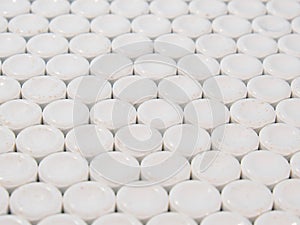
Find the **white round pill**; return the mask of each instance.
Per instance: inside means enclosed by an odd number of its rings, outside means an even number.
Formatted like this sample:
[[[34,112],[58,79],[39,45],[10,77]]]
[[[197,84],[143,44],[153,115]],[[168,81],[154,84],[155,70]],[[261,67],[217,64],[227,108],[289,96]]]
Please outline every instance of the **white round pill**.
[[[172,19],[181,15],[189,13],[188,12],[188,5],[182,0],[155,0],[150,3],[150,12],[156,15]]]
[[[266,9],[264,4],[259,0],[248,1],[246,0],[233,0],[228,3],[228,10],[230,14],[232,14],[248,19],[252,19],[259,16],[263,15],[266,13]]]
[[[0,16],[0,32],[3,33],[1,32],[6,32],[7,30],[8,23],[7,19],[2,16]]]
[[[161,35],[172,32],[171,31],[171,22],[166,18],[159,16],[151,14],[150,14],[139,16],[132,20],[131,26],[133,31],[134,32],[139,33],[146,36],[150,38],[155,38]]]
[[[58,129],[54,127],[46,125],[38,125],[34,126],[31,126],[24,129],[19,133],[16,139],[16,145],[17,151],[27,154],[39,160],[50,154],[64,150],[64,136],[62,132]]]
[[[179,124],[181,125],[176,125],[169,128],[164,132],[163,140],[164,144],[164,149],[181,155],[189,159],[194,156],[201,152],[209,150],[211,145],[210,136],[207,131],[197,126],[190,124]]]
[[[141,221],[145,221],[151,218],[156,215],[166,212],[168,209],[168,195],[165,189],[160,186],[155,185],[151,185],[147,186],[147,183],[143,183],[139,182],[140,183],[135,183],[131,186],[124,186],[118,191],[117,196],[117,210],[134,216]],[[134,184],[139,185],[146,185],[144,186],[134,186]]]
[[[105,127],[108,129],[112,130],[116,130],[124,126],[135,123],[136,121],[136,115],[137,113],[135,108],[130,103],[116,99],[107,99],[109,100],[104,100],[99,102],[92,107],[90,111],[90,119],[93,124],[100,125]],[[105,110],[102,109],[104,108]]]
[[[20,97],[21,87],[20,83],[16,80],[13,78],[6,76],[1,76],[0,79],[0,87],[1,85],[0,94],[0,102],[1,104],[7,101],[9,101],[13,99],[17,99]]]
[[[15,55],[16,54],[25,53],[26,43],[25,39],[22,37],[16,34],[12,33],[0,33],[0,42],[2,43],[0,47],[0,57],[3,58],[4,58]]]
[[[73,225],[86,225],[86,223],[81,219],[75,215],[65,214],[57,214],[55,215],[49,216],[39,222],[37,225],[49,225],[58,224]]]
[[[222,209],[238,213],[243,216],[248,218],[252,220],[263,213],[271,210],[273,205],[273,199],[271,191],[263,184],[248,180],[237,180],[239,181],[234,181],[224,187],[222,191]]]
[[[113,213],[109,214],[102,216],[94,221],[92,224],[93,225],[119,225],[120,223],[124,225],[142,225],[142,223],[134,217],[132,215],[121,213]]]
[[[287,124],[281,123],[277,123],[275,124],[271,124],[266,126],[261,130],[259,134],[260,144],[261,148],[269,150],[282,155],[289,158],[293,154],[300,150],[300,130],[297,128],[293,126]]]
[[[131,19],[135,17],[139,16],[143,14],[147,14],[149,9],[148,10],[149,7],[147,2],[143,0],[115,0],[111,2],[110,9],[111,13],[118,15],[121,15],[127,18]]]
[[[275,185],[283,180],[288,179],[290,174],[290,166],[288,162],[284,157],[279,154],[266,150],[259,150],[250,153],[243,157],[242,161],[241,159],[242,176],[244,179],[248,179],[259,182],[271,188]]]
[[[300,15],[300,6],[299,2],[292,0],[287,0],[283,2],[279,0],[270,0],[266,5],[266,6],[268,13],[277,16],[282,17],[286,19],[292,19],[295,17]]]
[[[0,206],[0,215],[6,215],[8,213],[9,205],[9,194],[5,188],[1,186],[0,187],[0,195],[1,199]],[[1,223],[1,218],[4,218],[0,216],[0,221]]]
[[[269,104],[260,100],[251,98],[247,98],[249,99],[243,99],[238,101],[234,103],[233,104],[230,109],[231,118],[232,122],[240,123],[241,124],[254,129],[259,129],[267,125],[268,124],[275,122],[276,115],[275,112],[274,108]]]
[[[224,36],[220,34],[217,34],[213,33],[211,34],[207,34],[200,37],[196,40],[196,48],[197,52],[215,58],[221,58],[229,54],[235,53],[236,51],[236,44],[234,40],[232,38]],[[220,2],[222,1],[217,1]]]
[[[130,154],[132,156],[138,159],[142,158],[153,152],[160,151],[162,150],[162,136],[159,131],[146,125],[140,124],[134,124],[122,128],[117,131],[115,135],[115,150]]]
[[[205,182],[193,180],[190,181],[186,181],[178,184],[174,186],[171,190],[169,194],[170,203],[170,207],[171,211],[176,211],[184,214],[198,221],[207,215],[220,210],[221,204],[221,197],[219,191],[213,186]]]
[[[292,95],[294,97],[300,97],[300,78],[298,78],[294,79],[291,83]]]
[[[274,202],[274,208],[289,212],[299,217],[300,213],[299,205],[300,201],[299,198],[300,184],[300,180],[298,179],[288,179],[281,182],[275,186],[273,190]]]
[[[0,216],[0,223],[11,225],[31,225],[28,221],[21,217],[13,215],[4,215]]]
[[[300,16],[298,17],[296,17],[296,18],[292,20],[291,27],[292,25],[292,31],[293,29],[294,33],[300,33]]]
[[[0,154],[14,151],[15,147],[15,135],[11,130],[6,127],[2,126],[0,126]]]
[[[300,178],[300,153],[298,153],[300,152],[296,153],[292,156],[290,160],[291,172],[291,176],[294,178]]]
[[[287,99],[282,101],[277,105],[276,109],[277,121],[279,122],[283,122],[285,123],[299,128],[300,126],[300,119],[297,113],[300,108],[300,99],[298,98],[290,98],[292,99]]]
[[[77,35],[70,40],[69,45],[70,52],[80,55],[88,59],[91,59],[100,55],[103,54],[110,52],[111,45],[111,41],[106,37],[104,35],[93,33],[85,33]]]
[[[0,15],[5,17],[7,18],[11,18],[16,16],[20,14],[28,13],[30,9],[30,2],[27,0],[21,0],[17,2],[13,0],[2,0],[0,6]]]
[[[255,220],[254,225],[266,225],[270,224],[277,225],[285,224],[288,225],[296,225],[300,224],[300,220],[298,217],[291,213],[283,211],[279,211],[275,210],[263,214],[261,215]]]
[[[42,106],[42,107],[51,102],[56,101],[54,100],[64,99],[66,96],[66,87],[65,83],[56,77],[48,76],[37,76],[39,77],[35,77],[31,78],[25,82],[22,86],[22,98],[32,101]]]
[[[51,125],[65,131],[69,130],[76,126],[86,124],[88,124],[89,120],[89,110],[86,105],[78,101],[71,100],[67,99],[62,99],[64,100],[57,100],[52,102],[45,107],[43,111],[43,118],[44,124],[46,124]]]
[[[108,2],[103,0],[76,0],[72,2],[71,7],[71,12],[85,17],[89,19],[91,19],[97,16],[108,14],[110,6]]]
[[[192,0],[189,5],[189,9],[190,13],[196,14],[201,16],[202,17],[210,19],[212,19],[218,16],[223,15],[227,13],[227,9],[226,5],[223,1],[213,0]]]
[[[102,127],[89,124],[85,125],[78,126],[69,131],[66,136],[65,141],[66,150],[72,152],[81,154],[84,157],[89,160],[93,159],[96,156],[101,153],[113,150],[114,139],[112,133],[107,129],[103,127]]]
[[[192,219],[185,215],[178,213],[173,212],[170,212],[166,213],[160,214],[151,218],[147,223],[147,225],[158,225],[163,224],[168,225],[166,224],[173,225],[197,225],[197,223]]]
[[[90,175],[92,180],[94,180],[103,185],[108,186],[116,190],[121,187],[129,185],[132,182],[139,180],[140,172],[140,168],[137,159],[130,155],[129,154],[117,151],[111,152],[105,152],[100,154],[93,159],[90,164]]]
[[[300,35],[298,34],[290,34],[282,37],[278,40],[278,46],[280,51],[293,56],[300,57],[300,49],[299,45],[300,39]]]
[[[56,214],[61,212],[62,208],[62,195],[57,188],[56,189],[53,185],[40,182],[36,183],[31,183],[21,186],[15,190],[12,194],[10,198],[10,209],[12,213],[18,216],[25,218],[31,222],[35,223],[43,219],[48,216]]]
[[[79,217],[87,222],[91,222],[99,217],[109,213],[114,212],[115,208],[115,195],[112,189],[106,186],[104,186],[96,182],[89,181],[75,184],[68,189],[64,194],[63,200],[64,210],[67,213],[79,216]]]
[[[249,220],[237,213],[225,211],[221,211],[223,212],[218,212],[210,215],[206,217],[202,220],[201,225],[216,225],[222,223],[224,223],[234,225],[250,225],[252,224]]]
[[[31,11],[36,14],[41,15],[47,18],[52,18],[60,15],[69,13],[70,8],[70,4],[69,1],[65,0],[37,0],[31,3]]]
[[[41,117],[42,111],[40,107],[36,104],[30,101],[21,99],[16,99],[18,100],[12,100],[2,104],[0,107],[0,123],[1,125],[6,126],[14,131],[19,131],[29,126],[39,124],[41,123]]]
[[[59,54],[67,53],[68,51],[68,42],[65,38],[58,34],[48,33],[43,33],[45,34],[40,34],[33,37],[29,39],[26,46],[29,53],[35,54],[43,58],[49,59],[50,58],[55,56]]]
[[[254,130],[243,125],[234,123],[222,125],[214,129],[211,135],[212,147],[214,149],[222,150],[221,151],[232,155],[238,158],[240,158],[249,152],[253,151],[258,149],[259,145],[259,140],[258,136]]]

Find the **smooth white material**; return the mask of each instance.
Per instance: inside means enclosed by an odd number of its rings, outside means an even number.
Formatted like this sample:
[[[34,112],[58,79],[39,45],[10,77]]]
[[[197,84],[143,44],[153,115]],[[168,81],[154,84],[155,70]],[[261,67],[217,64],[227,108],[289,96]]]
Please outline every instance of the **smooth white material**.
[[[0,154],[14,151],[15,147],[15,135],[11,130],[6,127],[2,126],[0,126]]]
[[[0,33],[0,42],[2,43],[0,47],[0,57],[3,58],[4,58],[15,55],[16,54],[25,53],[26,42],[24,38],[16,34],[10,33]]]
[[[130,215],[122,213],[111,213],[113,214],[108,214],[101,217],[95,220],[92,224],[93,225],[121,225],[119,224],[128,225],[142,225],[142,223],[134,217]]]
[[[70,4],[69,1],[65,0],[35,0],[37,1],[33,1],[31,5],[31,10],[33,13],[41,15],[47,18],[52,18],[60,15],[69,13],[70,8]]]
[[[252,224],[249,220],[237,213],[225,211],[221,212],[218,212],[210,215],[206,217],[202,220],[201,225],[216,225],[221,223],[235,225],[252,225]]]
[[[282,101],[277,105],[276,109],[277,121],[279,122],[283,122],[290,125],[300,128],[300,119],[297,113],[298,111],[299,113],[300,105],[300,99],[298,98],[290,98],[292,99],[287,99]]]
[[[0,223],[11,225],[31,225],[28,221],[21,217],[13,215],[2,215],[4,216],[0,216]]]
[[[278,40],[278,46],[280,51],[293,56],[300,57],[300,48],[298,44],[300,41],[300,35],[298,34],[290,34],[282,37]]]
[[[0,17],[0,32],[5,32],[7,29],[8,22],[7,19],[1,16]]]
[[[72,2],[71,7],[71,12],[85,17],[89,19],[91,19],[97,16],[98,16],[110,13],[109,12],[109,4],[107,1],[101,0],[76,0]]]
[[[1,85],[0,94],[0,103],[3,103],[10,100],[14,99],[18,99],[20,96],[21,87],[19,82],[13,78],[6,76],[1,76],[0,79],[0,87]]]
[[[30,2],[27,0],[21,0],[17,2],[12,0],[2,0],[0,6],[0,15],[9,18],[11,18],[20,14],[28,13],[30,9]]]
[[[300,78],[297,78],[293,80],[291,84],[292,94],[293,97],[300,97]]]
[[[143,14],[147,14],[149,9],[148,10],[149,7],[147,2],[143,0],[114,0],[110,5],[110,11],[114,14],[121,15],[127,18],[131,19],[138,16]]]
[[[241,17],[248,19],[252,19],[259,16],[263,15],[266,13],[266,9],[264,4],[259,0],[254,0],[250,1],[244,0],[233,0],[229,2],[227,7],[230,14],[234,14]]]
[[[270,212],[265,213],[258,217],[254,223],[254,225],[267,225],[271,224],[276,225],[280,225],[284,224],[289,225],[299,225],[300,223],[300,219],[296,216],[293,214],[289,212],[279,211],[275,210]]]
[[[300,6],[299,2],[292,0],[287,0],[283,2],[279,0],[270,0],[266,5],[266,6],[268,13],[276,16],[285,18],[286,19],[292,19],[295,17],[300,15]]]
[[[192,219],[185,215],[179,213],[169,212],[170,213],[165,213],[155,216],[148,221],[147,224],[148,225],[158,225],[162,224],[167,225],[197,225],[197,223]]]
[[[63,214],[58,214],[50,216],[49,216],[39,222],[37,225],[51,225],[56,224],[73,225],[86,225],[86,223],[81,219],[75,215]]]
[[[155,0],[150,3],[150,12],[156,15],[172,19],[181,15],[189,13],[188,12],[188,5],[182,0]]]
[[[291,176],[294,178],[300,178],[300,153],[296,153],[291,157],[290,161],[291,171]]]
[[[292,30],[296,33],[300,33],[300,16],[298,17],[296,17],[296,18],[292,20],[291,27],[292,25]]]
[[[5,215],[8,213],[9,203],[9,194],[5,188],[1,186],[0,187],[0,200],[1,198],[0,207],[0,215]],[[2,217],[0,216],[0,223]]]
[[[189,11],[194,14],[196,14],[200,16],[205,18],[212,19],[218,16],[223,15],[227,13],[227,8],[225,3],[221,1],[215,0],[194,0],[190,2],[189,7]]]

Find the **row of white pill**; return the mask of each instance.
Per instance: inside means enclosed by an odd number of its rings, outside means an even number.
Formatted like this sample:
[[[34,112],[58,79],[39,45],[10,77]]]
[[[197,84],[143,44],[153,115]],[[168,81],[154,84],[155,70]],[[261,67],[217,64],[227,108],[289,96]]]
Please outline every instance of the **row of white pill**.
[[[64,213],[69,213],[77,216],[89,223],[104,215],[116,211],[126,213],[145,223],[157,215],[168,211],[181,213],[198,222],[203,222],[204,217],[210,214],[215,213],[222,209],[226,211],[236,212],[252,221],[262,214],[272,210],[273,205],[276,210],[282,210],[295,215],[299,215],[299,201],[293,197],[299,193],[300,179],[291,179],[282,181],[275,186],[272,192],[265,186],[259,183],[248,180],[239,180],[231,182],[225,186],[221,193],[213,186],[206,182],[195,180],[185,181],[173,186],[169,193],[159,185],[153,185],[147,186],[147,182],[142,181],[136,182],[131,185],[121,187],[115,195],[112,189],[97,182],[91,181],[81,182],[73,185],[66,190],[63,195],[57,188],[50,184],[39,182],[40,183],[33,182],[19,187],[9,196],[7,191],[3,188],[0,189],[1,196],[3,200],[1,203],[1,213],[6,213],[8,209],[8,204],[12,214],[23,217],[31,222],[36,223],[48,216],[61,213],[63,205]],[[298,217],[292,216],[293,219]]]

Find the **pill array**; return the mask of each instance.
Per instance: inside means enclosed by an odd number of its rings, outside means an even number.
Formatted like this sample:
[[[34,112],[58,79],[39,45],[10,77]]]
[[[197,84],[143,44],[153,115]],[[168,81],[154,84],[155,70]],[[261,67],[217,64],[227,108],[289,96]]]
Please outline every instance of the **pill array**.
[[[150,1],[142,0],[0,0],[0,225],[51,225],[55,224],[74,225],[217,225],[300,225],[300,22],[300,0],[154,0]]]

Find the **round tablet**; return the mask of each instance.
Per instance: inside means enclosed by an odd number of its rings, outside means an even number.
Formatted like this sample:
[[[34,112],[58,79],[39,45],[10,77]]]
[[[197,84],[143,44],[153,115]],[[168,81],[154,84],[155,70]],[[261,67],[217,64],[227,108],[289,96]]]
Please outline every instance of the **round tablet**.
[[[293,80],[291,84],[292,94],[293,97],[300,97],[300,78],[297,78]]]
[[[141,163],[141,176],[142,180],[146,180],[150,184],[159,184],[168,190],[169,190],[176,184],[190,179],[190,164],[187,159],[180,155],[172,152],[166,151],[161,151],[159,152],[155,152],[150,154],[143,159]]]
[[[89,106],[93,105],[97,102],[102,100],[111,98],[112,90],[111,84],[106,80],[98,76],[82,76],[74,79],[68,84],[67,92],[68,96],[68,98],[72,98],[72,99],[81,101]]]
[[[254,33],[252,34],[248,34],[243,36],[238,39],[237,43],[237,47],[239,52],[253,56],[259,58],[263,58],[269,55],[277,53],[278,48],[275,40],[269,37],[260,34]],[[247,2],[249,1],[245,1],[237,0],[239,2]]]
[[[278,46],[280,51],[293,56],[300,57],[300,49],[299,45],[300,39],[300,35],[298,34],[290,34],[282,37],[278,40]]]
[[[151,39],[141,34],[137,33],[126,33],[128,34],[123,34],[113,39],[112,44],[112,52],[118,53],[129,57],[130,58],[136,58],[143,55],[152,53],[153,51],[153,43]]]
[[[72,2],[71,7],[71,12],[85,17],[89,19],[91,19],[97,16],[103,15],[109,13],[109,9],[110,7],[108,2],[103,0],[76,0]]]
[[[285,80],[268,75],[264,75],[262,76],[258,76],[253,78],[247,83],[248,97],[252,98],[256,98],[265,102],[276,105],[278,103],[282,100],[290,97],[291,95],[291,89],[289,84]],[[265,88],[266,86],[268,84],[269,88]]]
[[[111,130],[116,130],[124,126],[135,123],[136,121],[136,109],[130,103],[116,99],[107,99],[109,100],[104,100],[99,102],[92,107],[90,111],[90,118],[92,123],[94,124],[103,126]],[[103,109],[104,107],[105,111]]]
[[[151,14],[146,14],[148,15],[142,15],[137,17],[132,21],[131,25],[133,32],[139,33],[146,36],[150,38],[155,38],[161,35],[172,32],[171,31],[171,22],[166,18],[159,16]]]
[[[0,126],[0,154],[14,151],[15,147],[15,135],[11,130],[6,127],[2,126]]]
[[[58,129],[54,127],[46,125],[38,125],[34,126],[31,126],[24,129],[18,134],[16,141],[16,147],[18,152],[22,152],[27,154],[39,160],[48,155],[57,152],[64,150],[64,136],[62,132]]]
[[[261,147],[282,155],[286,157],[289,157],[296,152],[300,150],[300,131],[298,128],[282,123],[278,123],[274,124],[271,124],[267,126],[266,126],[261,130],[259,134],[260,142]]]
[[[207,34],[202,36],[197,39],[196,44],[196,48],[197,52],[215,58],[221,58],[229,54],[235,53],[236,51],[236,44],[234,40],[232,38],[224,36],[220,34],[217,34],[213,33],[211,34]],[[222,1],[217,1],[220,2]]]
[[[142,124],[134,124],[122,128],[117,131],[115,135],[115,150],[121,151],[129,154],[138,159],[142,158],[150,153],[162,150],[162,136],[158,130]]]
[[[68,189],[64,194],[63,201],[64,209],[65,213],[74,214],[86,221],[89,222],[95,219],[108,213],[114,212],[115,208],[115,195],[113,191],[108,187],[100,184],[96,182],[89,181],[75,184]]]
[[[225,75],[218,75],[210,78],[204,81],[203,86],[203,92],[205,97],[211,99],[219,101],[224,103],[225,104],[229,105],[240,99],[246,98],[247,94],[247,89],[245,84],[239,79]]]
[[[268,124],[275,122],[275,120],[276,116],[275,111],[271,105],[258,99],[249,98],[247,99],[243,99],[238,101],[234,103],[233,104],[230,109],[231,118],[232,122],[240,123],[241,124],[254,129],[259,129],[267,125]]]
[[[290,225],[296,225],[300,224],[300,220],[298,217],[291,213],[287,212],[274,210],[275,211],[268,212],[263,214],[258,217],[254,223],[254,225],[269,225],[267,224],[279,225],[283,224]]]
[[[174,33],[178,33],[184,35],[185,35],[191,38],[197,38],[202,35],[205,34],[210,33],[212,29],[211,22],[207,19],[200,17],[202,16],[196,15],[184,15],[174,19],[172,23],[172,29]]]
[[[31,225],[28,221],[21,217],[13,215],[4,215],[0,216],[0,223],[11,225]]]
[[[61,212],[62,208],[62,195],[57,188],[56,189],[53,185],[40,182],[36,183],[30,183],[22,186],[16,189],[12,194],[10,198],[10,209],[13,214],[20,216],[30,221],[35,223],[43,219],[48,216],[56,214]]]
[[[88,59],[91,59],[100,55],[103,54],[110,52],[111,45],[111,41],[106,37],[100,34],[92,33],[83,33],[85,34],[81,34],[77,35],[70,40],[69,44],[70,52],[80,55]]]
[[[298,179],[289,179],[281,182],[275,186],[273,190],[274,202],[274,208],[289,212],[295,215],[299,216],[300,214],[299,204],[300,204],[299,194],[300,188],[300,180]]]
[[[1,186],[0,187],[0,195],[1,199],[0,206],[0,215],[5,215],[8,213],[9,203],[9,194],[5,188]],[[0,216],[0,223],[2,217]]]
[[[157,96],[157,86],[153,80],[139,76],[127,76],[122,78],[121,78],[116,81],[113,86],[113,97],[118,99],[123,100],[132,104],[139,104],[145,101],[156,98]]]
[[[149,9],[147,8],[149,7],[147,2],[143,0],[133,0],[135,1],[129,0],[115,0],[111,2],[110,9],[111,13],[124,16],[125,17],[131,19],[138,16],[143,14],[147,14]]]
[[[298,153],[300,152],[296,153],[292,156],[290,160],[291,172],[291,176],[295,178],[300,178],[300,153]]]
[[[214,129],[211,135],[212,147],[214,149],[222,150],[221,151],[232,155],[238,158],[240,158],[249,152],[253,151],[258,149],[259,145],[259,140],[258,136],[254,130],[240,124],[232,123],[228,124],[222,125]]]
[[[205,182],[193,180],[191,181],[186,181],[178,184],[174,186],[171,190],[169,194],[170,203],[170,207],[171,211],[176,211],[184,214],[198,221],[202,219],[205,216],[212,213],[220,210],[221,204],[221,199],[219,191],[213,186]]]
[[[120,223],[124,225],[142,225],[142,223],[134,217],[128,214],[120,213],[113,213],[109,214],[102,216],[94,221],[92,224],[93,225],[119,225]]]
[[[117,196],[117,209],[122,212],[133,215],[138,219],[144,221],[149,219],[156,215],[166,212],[168,209],[168,195],[166,191],[160,186],[152,185],[148,186],[145,182],[145,186],[138,187],[140,186],[124,186],[118,191]],[[143,185],[144,183],[137,183],[137,185]]]
[[[215,0],[192,0],[189,5],[189,9],[190,13],[200,15],[200,16],[205,18],[212,19],[218,16],[223,15],[227,13],[227,8],[225,3],[221,1]]]
[[[291,27],[292,25],[292,31],[293,29],[294,33],[300,33],[300,16],[298,17],[296,17],[296,18],[292,20]]]
[[[242,172],[242,176],[244,179],[248,179],[259,182],[269,187],[269,188],[273,188],[276,184],[283,180],[288,179],[290,174],[290,166],[287,160],[282,156],[276,153],[270,151],[264,150],[255,151],[250,153],[243,157],[241,164]]]
[[[187,37],[180,34],[172,33],[168,34],[166,34],[162,35],[155,39],[154,44],[154,51],[157,53],[176,59],[180,58],[186,55],[191,54],[195,52],[195,44],[193,40]]]
[[[67,53],[68,51],[68,41],[63,37],[57,34],[49,33],[43,33],[45,34],[40,34],[33,37],[29,39],[26,46],[29,53],[35,54],[43,58],[49,59],[50,58],[59,54]]]
[[[86,125],[78,126],[69,131],[66,136],[65,141],[66,150],[73,152],[78,153],[89,160],[93,159],[96,156],[101,153],[108,151],[112,151],[114,142],[113,136],[110,131],[103,127],[88,124]]]
[[[164,132],[163,140],[164,144],[164,149],[172,152],[177,153],[189,159],[190,158],[201,152],[209,150],[211,145],[210,136],[207,131],[197,126],[190,124],[179,124],[181,125],[176,125],[169,128]]]
[[[189,13],[188,12],[188,5],[182,0],[155,0],[150,3],[150,12],[156,15],[172,19],[181,15]]]
[[[31,5],[31,11],[36,14],[41,15],[47,18],[52,18],[60,15],[69,13],[70,8],[70,4],[69,1],[65,0],[35,0],[37,1],[33,1]]]
[[[251,78],[262,74],[263,72],[263,66],[261,62],[256,57],[244,54],[233,54],[225,57],[221,60],[221,64],[220,65],[222,73],[243,80],[247,80]]]
[[[184,119],[185,123],[189,123],[197,125],[205,129],[211,129],[218,126],[229,122],[229,111],[225,105],[217,101],[208,99],[199,99],[191,102],[186,105],[184,109]]]
[[[17,2],[13,0],[2,0],[0,6],[0,15],[5,17],[7,18],[11,18],[16,16],[20,14],[28,13],[30,9],[30,2],[27,0],[21,0]]]
[[[56,17],[52,19],[49,25],[49,30],[54,33],[59,34],[67,38],[70,38],[75,36],[79,34],[89,32],[90,26],[90,24],[88,20],[82,16],[73,14],[64,14],[66,15],[61,15]]]
[[[129,20],[123,16],[111,14],[101,16],[97,17],[91,21],[91,31],[97,33],[101,34],[109,38],[117,37],[118,36],[122,34],[130,32],[131,28],[131,25]]]
[[[20,97],[21,87],[20,83],[16,80],[13,78],[6,76],[1,76],[0,79],[0,87],[1,85],[0,94],[0,102],[1,104],[5,102],[13,99],[17,99]]]
[[[158,98],[162,98],[175,103],[184,105],[193,100],[198,99],[202,97],[202,89],[200,84],[196,81],[187,76],[181,75],[173,75],[175,76],[170,76],[165,78],[161,80],[158,86]]]
[[[169,127],[177,124],[181,124],[183,121],[183,114],[182,110],[178,105],[163,99],[153,99],[146,101],[139,106],[137,110],[137,115],[138,123],[142,123],[157,129],[162,130],[163,130]]]
[[[22,53],[25,53],[26,42],[24,38],[16,34],[12,33],[0,33],[0,42],[2,43],[0,47],[0,56],[1,58],[5,58],[11,56]]]
[[[179,213],[169,212],[167,213],[165,213],[155,216],[148,221],[147,224],[148,225],[157,225],[161,224],[170,225],[197,225],[197,223],[192,219],[185,215]]]
[[[252,225],[252,224],[249,220],[237,213],[224,211],[222,212],[218,212],[210,215],[206,217],[202,220],[201,225],[214,225],[224,223],[234,225]]]
[[[50,225],[57,224],[74,225],[86,225],[86,223],[81,219],[75,215],[63,214],[57,214],[55,215],[49,216],[39,222],[37,225]]]
[[[56,77],[48,76],[39,76],[37,77],[33,77],[26,81],[25,82],[22,86],[22,98],[33,101],[34,102],[42,106],[44,106],[49,103],[56,100],[60,99],[64,99],[66,96],[66,87],[65,83]]]
[[[178,60],[177,66],[178,68],[178,73],[181,74],[185,75],[193,79],[201,82],[206,79],[213,76],[218,75],[220,72],[220,66],[217,60],[211,57],[205,55],[199,54],[191,54],[186,56],[185,56]]]
[[[57,55],[50,59],[47,63],[46,69],[48,74],[52,76],[54,76],[60,79],[65,81],[69,81],[75,78],[83,75],[87,75],[89,72],[89,62],[83,57],[78,55],[72,54],[60,54],[62,55]]]
[[[277,105],[276,109],[277,121],[283,122],[285,123],[299,128],[300,126],[300,119],[297,113],[300,108],[300,99],[298,98],[290,98],[292,99],[287,99],[282,101]]]
[[[131,75],[133,72],[133,63],[129,58],[124,55],[120,54],[113,53],[111,54],[104,54],[97,57],[92,60],[90,64],[90,70],[91,74],[98,76],[102,77],[100,78],[111,80],[115,80],[124,76]]]
[[[267,187],[262,184],[253,181],[247,180],[238,180],[232,182],[224,187],[222,191],[222,202],[223,204],[222,209],[227,210],[238,213],[243,216],[248,218],[252,220],[263,213],[271,210],[273,205],[273,199],[271,191]]]
[[[136,75],[140,75],[140,76],[154,80],[159,80],[171,75],[175,75],[177,71],[176,64],[176,63],[172,58],[158,54],[147,54],[149,55],[144,55],[136,59],[134,63],[134,71]]]
[[[60,129],[64,131],[66,131],[73,128],[74,127],[79,125],[86,124],[89,122],[89,109],[82,103],[81,102],[67,99],[62,99],[64,100],[57,100],[53,102],[52,102],[45,107],[43,111],[43,120],[44,124],[47,124],[55,127]]]
[[[14,131],[19,131],[29,126],[42,123],[41,122],[42,109],[36,104],[30,101],[21,99],[16,99],[18,100],[12,100],[2,104],[0,107],[0,123],[1,125],[6,126]]]
[[[265,73],[269,74],[276,77],[286,80],[290,80],[295,78],[299,76],[300,74],[300,59],[291,55],[283,54],[273,54],[275,55],[271,55],[264,59],[263,64],[264,69]]]
[[[252,27],[253,31],[269,37],[275,38],[279,38],[280,37],[291,32],[291,26],[289,22],[285,19],[284,18],[271,15],[264,15],[255,18],[252,23]]]
[[[240,179],[241,170],[240,165],[237,159],[229,154],[220,151],[216,151],[212,150],[213,151],[207,151],[199,154],[193,158],[191,165],[192,178],[198,180],[205,181],[218,188],[218,189],[222,189],[225,185],[232,181]]]
[[[13,33],[15,33],[27,38],[41,33],[46,33],[48,30],[48,25],[49,23],[47,19],[42,16],[35,14],[23,14],[15,17],[10,20],[8,26],[8,30]]]
[[[0,32],[6,32],[7,30],[8,23],[7,19],[2,16],[0,16]]]
[[[228,10],[230,14],[232,14],[248,19],[252,19],[259,16],[263,15],[266,13],[266,9],[264,4],[259,0],[248,1],[246,0],[240,1],[242,0],[233,0],[228,3]]]
[[[215,18],[212,23],[212,28],[215,33],[218,33],[222,35],[227,36],[234,38],[237,38],[246,34],[251,33],[251,23],[246,19],[233,15],[226,15]]]
[[[131,182],[139,180],[140,172],[140,168],[137,159],[130,155],[129,154],[117,151],[109,152],[102,153],[97,156],[91,161],[90,166],[90,175],[91,179],[97,181],[97,182],[110,187],[116,190],[121,187],[129,185]]]
[[[80,154],[68,152],[58,152],[45,157],[39,164],[38,172],[40,181],[52,184],[58,188],[64,190],[73,184],[88,180],[89,168],[88,163]]]
[[[11,77],[20,81],[25,81],[31,77],[44,75],[45,71],[45,61],[40,57],[36,55],[30,54],[24,53],[26,54],[18,54],[10,57],[6,60],[4,62],[2,66],[2,71],[4,75]]]
[[[277,16],[282,17],[286,19],[292,19],[295,17],[300,15],[300,5],[297,1],[289,0],[283,2],[279,0],[270,0],[266,5],[266,6],[268,13]]]

